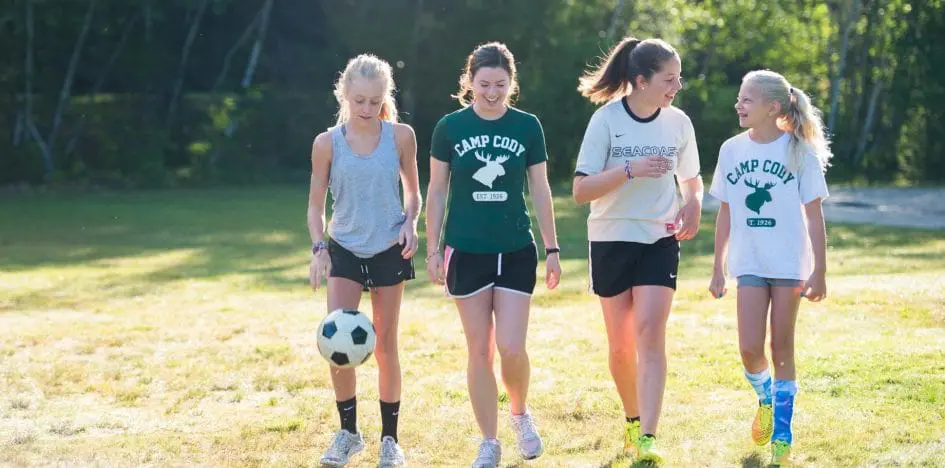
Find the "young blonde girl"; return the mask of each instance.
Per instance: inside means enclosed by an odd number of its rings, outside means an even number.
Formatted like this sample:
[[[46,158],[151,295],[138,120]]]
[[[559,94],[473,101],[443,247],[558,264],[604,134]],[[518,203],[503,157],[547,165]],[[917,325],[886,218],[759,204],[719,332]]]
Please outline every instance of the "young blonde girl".
[[[735,107],[741,127],[748,130],[729,139],[722,146],[709,193],[722,201],[716,222],[714,271],[709,288],[714,297],[721,298],[727,292],[725,271],[738,280],[737,308],[739,343],[745,376],[757,394],[759,402],[751,432],[752,439],[760,446],[771,442],[772,466],[787,464],[793,439],[791,426],[794,400],[797,389],[794,350],[795,323],[801,297],[816,302],[826,298],[826,231],[821,202],[829,196],[824,175],[831,154],[818,111],[803,91],[791,85],[782,75],[766,70],[749,72],[743,79]],[[771,349],[774,366],[773,384],[764,347],[769,309],[771,328]]]

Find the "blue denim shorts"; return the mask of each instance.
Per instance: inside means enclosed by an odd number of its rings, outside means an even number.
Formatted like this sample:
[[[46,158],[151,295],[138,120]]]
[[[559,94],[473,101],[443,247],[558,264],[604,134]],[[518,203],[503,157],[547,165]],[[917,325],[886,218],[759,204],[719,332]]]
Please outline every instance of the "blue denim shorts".
[[[748,275],[742,275],[737,277],[737,281],[738,287],[746,286],[753,287],[785,286],[790,287],[799,287],[803,286],[804,282],[800,280],[775,278],[766,278],[750,274]]]

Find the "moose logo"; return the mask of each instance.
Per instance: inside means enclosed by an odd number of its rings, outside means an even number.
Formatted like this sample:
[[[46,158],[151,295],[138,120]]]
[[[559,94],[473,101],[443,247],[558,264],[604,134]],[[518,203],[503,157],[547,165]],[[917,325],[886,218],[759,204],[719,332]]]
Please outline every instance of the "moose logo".
[[[745,185],[756,190],[747,196],[745,200],[746,207],[755,213],[760,214],[760,209],[765,203],[773,201],[769,190],[777,184],[775,183],[765,183],[763,187],[759,187],[759,181],[752,182],[749,178],[745,178]]]
[[[487,164],[475,172],[472,177],[477,181],[492,189],[494,180],[500,176],[505,175],[505,171],[502,164],[508,160],[510,156],[500,156],[493,160],[491,155],[487,153],[484,158],[478,151],[474,152],[475,158]]]

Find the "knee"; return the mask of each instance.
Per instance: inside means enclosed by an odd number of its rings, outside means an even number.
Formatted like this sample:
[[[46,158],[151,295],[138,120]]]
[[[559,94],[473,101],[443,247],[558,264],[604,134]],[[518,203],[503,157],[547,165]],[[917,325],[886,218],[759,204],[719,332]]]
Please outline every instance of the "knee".
[[[375,354],[379,359],[388,358],[397,356],[397,335],[395,330],[378,330],[376,337]]]
[[[503,361],[515,361],[525,359],[527,358],[527,353],[525,349],[524,343],[503,343],[497,343],[498,351]]]
[[[640,318],[637,324],[637,336],[639,342],[646,344],[650,347],[654,345],[661,345],[665,339],[665,322],[657,318]]]
[[[471,365],[480,365],[491,366],[492,364],[494,355],[491,344],[486,339],[481,342],[479,341],[468,343],[468,359]]]
[[[740,353],[743,361],[748,362],[753,362],[765,359],[764,351],[764,347],[762,343],[754,344],[756,343],[740,343]]]

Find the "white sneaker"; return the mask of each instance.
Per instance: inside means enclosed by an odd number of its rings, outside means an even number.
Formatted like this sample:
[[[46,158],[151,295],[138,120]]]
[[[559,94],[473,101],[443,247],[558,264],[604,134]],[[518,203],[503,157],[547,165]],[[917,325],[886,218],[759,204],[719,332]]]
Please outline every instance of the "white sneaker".
[[[364,440],[360,433],[353,434],[341,428],[336,434],[332,443],[320,460],[321,465],[327,467],[344,467],[348,462],[350,457],[364,449]]]
[[[497,439],[490,439],[488,440],[483,440],[480,445],[478,455],[472,464],[472,468],[497,468],[501,460],[501,447]]]
[[[532,420],[530,413],[526,410],[525,414],[519,415],[511,415],[511,421],[512,427],[516,435],[518,446],[522,456],[526,460],[530,460],[539,457],[543,452],[543,443]]]
[[[384,436],[381,443],[379,459],[379,468],[405,467],[406,464],[404,452],[392,436]]]

